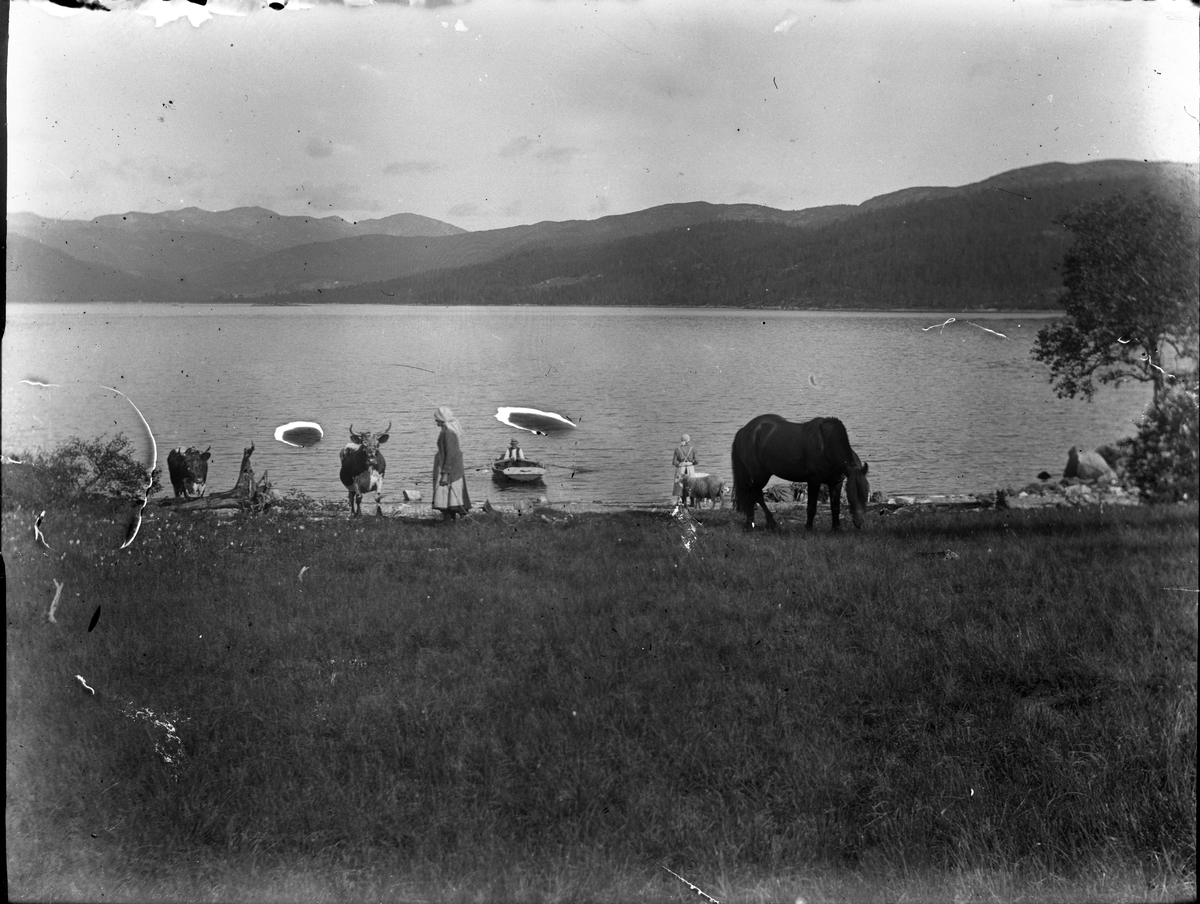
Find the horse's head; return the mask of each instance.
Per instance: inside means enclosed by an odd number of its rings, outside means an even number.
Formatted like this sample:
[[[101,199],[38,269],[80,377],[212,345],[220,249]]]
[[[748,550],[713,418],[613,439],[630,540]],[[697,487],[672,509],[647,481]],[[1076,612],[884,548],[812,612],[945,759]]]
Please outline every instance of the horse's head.
[[[869,483],[867,477],[869,465],[863,462],[860,467],[856,462],[848,468],[846,474],[846,493],[852,520],[856,528],[861,529],[864,523],[866,507],[870,494]]]

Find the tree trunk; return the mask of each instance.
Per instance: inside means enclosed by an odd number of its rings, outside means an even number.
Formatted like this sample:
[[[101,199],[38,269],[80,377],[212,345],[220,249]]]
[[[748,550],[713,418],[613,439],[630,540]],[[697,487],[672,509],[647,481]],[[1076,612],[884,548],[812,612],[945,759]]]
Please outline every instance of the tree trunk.
[[[1147,360],[1142,364],[1148,373],[1153,389],[1153,404],[1156,409],[1160,408],[1166,397],[1166,388],[1165,374],[1159,362],[1160,347],[1158,342],[1151,341],[1146,344]]]

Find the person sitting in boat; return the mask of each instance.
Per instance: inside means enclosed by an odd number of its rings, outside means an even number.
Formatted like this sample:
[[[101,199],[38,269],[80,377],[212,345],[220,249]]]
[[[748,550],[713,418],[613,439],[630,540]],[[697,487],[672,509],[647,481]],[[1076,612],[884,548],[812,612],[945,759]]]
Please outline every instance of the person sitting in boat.
[[[509,448],[503,457],[509,460],[518,461],[524,460],[524,455],[517,438],[512,438]]]

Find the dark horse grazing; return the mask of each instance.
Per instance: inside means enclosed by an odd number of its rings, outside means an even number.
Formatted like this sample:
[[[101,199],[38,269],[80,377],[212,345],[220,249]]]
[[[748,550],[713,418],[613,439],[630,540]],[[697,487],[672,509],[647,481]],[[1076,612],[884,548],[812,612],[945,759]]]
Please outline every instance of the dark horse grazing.
[[[862,528],[869,494],[868,468],[851,448],[844,425],[837,418],[818,418],[802,423],[794,423],[772,413],[754,418],[736,433],[732,448],[735,506],[746,518],[746,529],[753,528],[755,505],[761,506],[766,515],[768,528],[775,529],[775,518],[765,503],[762,491],[772,475],[791,482],[806,482],[808,486],[807,529],[812,529],[816,513],[820,484],[829,487],[833,531],[839,530],[841,484],[846,481],[852,520],[857,528]]]

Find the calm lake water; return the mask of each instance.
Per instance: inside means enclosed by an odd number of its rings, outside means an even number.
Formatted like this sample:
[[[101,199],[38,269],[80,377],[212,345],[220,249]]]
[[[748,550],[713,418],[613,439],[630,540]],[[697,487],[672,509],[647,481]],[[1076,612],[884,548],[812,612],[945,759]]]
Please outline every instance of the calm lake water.
[[[338,456],[350,428],[380,430],[391,420],[386,490],[418,489],[428,501],[436,432],[432,414],[437,405],[450,405],[463,425],[466,466],[483,468],[519,433],[526,453],[554,467],[544,486],[504,489],[483,470],[468,477],[475,502],[544,494],[552,501],[665,503],[672,487],[672,448],[685,431],[698,449],[701,470],[731,477],[729,448],[736,430],[757,413],[775,412],[797,421],[820,415],[841,417],[856,451],[870,466],[871,487],[889,493],[959,493],[1026,484],[1042,469],[1060,474],[1070,445],[1091,448],[1130,434],[1150,394],[1142,387],[1105,388],[1093,403],[1057,399],[1029,350],[1045,316],[984,315],[906,314],[635,309],[351,306],[276,307],[244,305],[190,307],[134,305],[10,305],[3,343],[2,422],[4,452],[54,444],[69,436],[126,432],[149,461],[151,443],[129,401],[136,403],[152,429],[163,469],[168,448],[184,445],[212,446],[209,489],[232,487],[243,447],[255,442],[255,473],[269,470],[274,486],[325,499],[345,499],[338,477]],[[579,428],[543,437],[519,432],[494,418],[500,406],[528,406],[569,416]],[[298,419],[320,423],[326,438],[310,448],[292,448],[273,439],[276,426]]]

